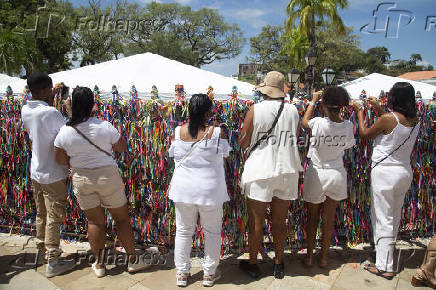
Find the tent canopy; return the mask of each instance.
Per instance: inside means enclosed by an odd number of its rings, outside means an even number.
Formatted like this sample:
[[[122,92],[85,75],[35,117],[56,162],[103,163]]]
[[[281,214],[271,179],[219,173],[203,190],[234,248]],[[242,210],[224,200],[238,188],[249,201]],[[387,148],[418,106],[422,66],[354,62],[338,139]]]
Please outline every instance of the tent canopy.
[[[392,77],[376,73],[374,73],[367,76],[339,85],[346,89],[350,95],[351,99],[358,99],[362,91],[365,90],[368,96],[373,96],[378,97],[381,91],[388,92],[392,88],[395,83],[400,82],[408,82],[414,87],[415,91],[420,91],[423,99],[432,99],[433,93],[436,92],[436,87],[428,84],[409,80],[396,77]]]
[[[102,92],[111,92],[112,85],[116,85],[119,92],[129,92],[134,84],[138,92],[149,93],[152,88],[155,84],[160,94],[169,94],[174,95],[175,85],[179,84],[184,85],[184,89],[187,94],[206,93],[209,86],[213,86],[215,94],[227,95],[231,93],[233,86],[237,86],[239,92],[245,96],[251,96],[253,93],[254,86],[248,83],[240,81],[188,65],[151,53],[144,53],[102,63],[78,68],[67,71],[58,72],[50,75],[54,83],[63,82],[70,87],[81,86],[86,86],[93,89],[96,84]],[[27,81],[21,79],[15,80],[0,80],[0,92],[4,93],[8,84],[10,85],[15,93],[22,93]]]

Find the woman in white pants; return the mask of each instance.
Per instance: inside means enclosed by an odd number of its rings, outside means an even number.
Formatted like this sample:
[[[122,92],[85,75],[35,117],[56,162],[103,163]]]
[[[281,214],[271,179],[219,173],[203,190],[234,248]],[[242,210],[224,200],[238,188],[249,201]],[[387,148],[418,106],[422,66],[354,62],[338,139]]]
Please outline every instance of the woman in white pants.
[[[196,227],[199,214],[204,234],[205,244],[205,257],[203,267],[204,272],[203,281],[203,286],[213,286],[216,280],[220,278],[220,273],[217,269],[220,258],[223,203],[229,200],[225,179],[223,158],[228,156],[231,149],[226,138],[219,127],[208,126],[208,121],[211,116],[212,102],[207,95],[203,94],[192,95],[189,104],[189,123],[175,128],[175,133],[172,137],[172,143],[169,151],[170,157],[174,157],[175,163],[175,168],[169,192],[169,197],[175,204],[176,222],[175,255],[175,263],[177,270],[177,286],[186,286],[190,272],[190,255],[192,247],[192,236]]]
[[[362,138],[375,139],[372,157],[371,186],[371,197],[372,201],[371,216],[376,254],[376,264],[368,264],[364,268],[374,274],[390,280],[394,278],[393,263],[393,258],[395,242],[401,219],[401,210],[405,195],[411,184],[413,175],[410,163],[410,156],[414,146],[419,129],[415,99],[415,90],[408,82],[399,82],[394,85],[389,93],[388,106],[392,112],[385,113],[375,98],[370,98],[369,102],[380,116],[370,128],[366,128],[362,106],[357,102],[352,103],[357,112],[359,124],[359,134]]]

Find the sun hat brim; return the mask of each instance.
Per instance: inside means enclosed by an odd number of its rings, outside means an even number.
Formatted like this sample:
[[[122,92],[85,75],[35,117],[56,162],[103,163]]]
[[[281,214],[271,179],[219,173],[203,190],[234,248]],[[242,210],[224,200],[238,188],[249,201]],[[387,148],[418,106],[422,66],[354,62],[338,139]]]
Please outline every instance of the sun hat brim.
[[[267,85],[265,83],[261,83],[255,88],[258,90],[263,94],[264,94],[271,98],[282,98],[286,97],[285,92],[284,94],[283,88]]]

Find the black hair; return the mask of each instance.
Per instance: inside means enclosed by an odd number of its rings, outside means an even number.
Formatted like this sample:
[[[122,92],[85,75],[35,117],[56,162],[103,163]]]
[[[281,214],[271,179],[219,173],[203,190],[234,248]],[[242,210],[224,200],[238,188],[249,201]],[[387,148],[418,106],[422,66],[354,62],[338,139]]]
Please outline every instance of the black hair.
[[[348,105],[350,101],[350,98],[348,93],[343,87],[331,86],[329,87],[328,87],[324,90],[322,98],[322,102],[327,109],[333,111],[333,112],[338,111],[343,107]]]
[[[415,91],[413,87],[410,83],[406,82],[396,82],[389,92],[388,107],[394,111],[398,112],[402,114],[407,118],[415,118],[417,115],[416,103],[415,98]]]
[[[189,102],[189,118],[188,129],[190,134],[193,138],[197,138],[198,130],[203,127],[206,121],[206,114],[212,107],[213,103],[206,94],[194,94],[191,98]]]
[[[72,93],[72,116],[70,120],[67,124],[69,126],[73,126],[79,124],[88,120],[91,115],[92,110],[94,105],[94,95],[91,89],[86,87],[76,87]]]
[[[53,84],[52,80],[46,73],[36,72],[30,75],[27,79],[27,83],[28,87],[32,94],[39,94],[41,90],[48,88],[52,88]]]

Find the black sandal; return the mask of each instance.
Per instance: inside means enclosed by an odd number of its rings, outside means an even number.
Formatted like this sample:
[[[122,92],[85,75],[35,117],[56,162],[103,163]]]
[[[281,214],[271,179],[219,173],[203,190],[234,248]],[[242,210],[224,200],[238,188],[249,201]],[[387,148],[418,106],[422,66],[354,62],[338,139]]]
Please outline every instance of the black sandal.
[[[389,272],[377,269],[375,265],[368,264],[364,266],[364,269],[370,273],[380,277],[384,278],[388,280],[392,280],[394,277],[394,275],[390,276],[387,276],[384,274],[389,273]],[[376,272],[374,272],[370,270],[372,268],[376,270]]]

